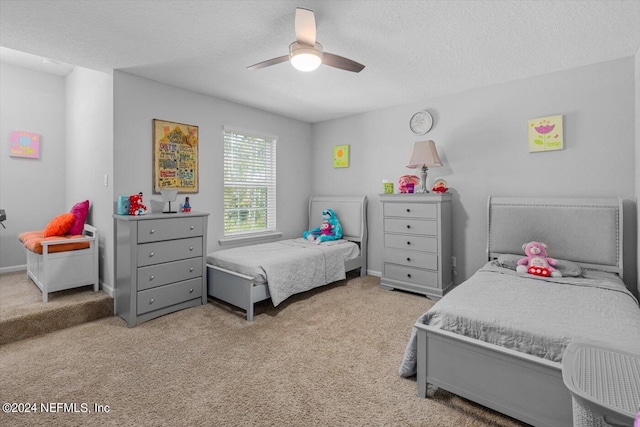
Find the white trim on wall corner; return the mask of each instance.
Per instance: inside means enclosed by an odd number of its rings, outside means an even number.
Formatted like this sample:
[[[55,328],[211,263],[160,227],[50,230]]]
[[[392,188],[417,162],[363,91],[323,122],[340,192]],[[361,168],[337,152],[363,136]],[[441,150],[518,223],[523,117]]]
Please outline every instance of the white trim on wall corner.
[[[105,282],[100,281],[100,289],[106,293],[112,298],[115,300],[116,289],[113,287],[104,283]]]

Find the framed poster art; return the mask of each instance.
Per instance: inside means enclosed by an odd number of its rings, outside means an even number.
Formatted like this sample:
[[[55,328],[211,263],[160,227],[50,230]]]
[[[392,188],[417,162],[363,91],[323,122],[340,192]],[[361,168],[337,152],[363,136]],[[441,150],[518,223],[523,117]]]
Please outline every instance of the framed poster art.
[[[158,194],[163,189],[178,189],[180,193],[198,193],[199,173],[199,141],[198,126],[154,119],[153,124],[153,188],[154,194]]]

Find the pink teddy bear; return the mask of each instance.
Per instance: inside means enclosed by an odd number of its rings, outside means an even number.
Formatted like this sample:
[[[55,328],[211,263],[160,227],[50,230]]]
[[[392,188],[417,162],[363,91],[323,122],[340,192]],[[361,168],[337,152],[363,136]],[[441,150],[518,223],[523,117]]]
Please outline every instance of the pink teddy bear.
[[[553,258],[547,257],[547,248],[546,244],[533,241],[523,245],[522,247],[528,257],[523,258],[518,261],[516,270],[517,272],[526,273],[547,277],[560,277],[563,275],[553,267],[557,265],[557,260]]]

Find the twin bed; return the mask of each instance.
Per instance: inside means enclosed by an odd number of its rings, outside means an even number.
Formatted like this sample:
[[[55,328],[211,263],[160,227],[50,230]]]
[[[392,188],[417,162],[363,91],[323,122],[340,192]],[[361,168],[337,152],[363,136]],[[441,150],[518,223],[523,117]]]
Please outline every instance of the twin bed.
[[[439,387],[530,424],[538,426],[572,426],[572,399],[562,380],[562,355],[567,346],[573,342],[601,343],[608,347],[640,354],[640,311],[637,301],[622,282],[623,261],[622,203],[620,199],[542,199],[493,197],[488,202],[488,227],[487,264],[466,281],[447,294],[415,323],[399,372],[406,377],[417,374],[418,396],[427,397],[427,384]],[[521,245],[532,240],[546,242],[552,256],[560,260],[563,278],[544,278],[515,272],[516,260],[524,256]]]
[[[253,321],[254,313],[254,304],[270,298],[275,307],[291,295],[344,279],[348,271],[360,269],[360,275],[366,275],[367,243],[367,219],[366,215],[367,201],[366,196],[312,196],[309,202],[309,229],[323,223],[322,211],[328,208],[333,209],[341,223],[344,237],[340,240],[324,242],[318,245],[301,238],[248,246],[212,252],[207,257],[208,295],[245,310],[247,321]]]
[[[618,198],[579,199],[519,198],[491,197],[488,204],[487,264],[464,283],[458,286],[439,301],[415,323],[400,369],[401,376],[417,375],[418,395],[427,398],[427,384],[439,387],[530,424],[538,426],[572,426],[572,399],[562,379],[562,357],[567,345],[577,342],[595,343],[640,355],[640,310],[636,299],[622,283],[623,261],[622,201]],[[214,252],[207,257],[208,295],[246,310],[247,321],[252,321],[254,303],[271,298],[275,306],[290,295],[342,279],[347,271],[358,269],[365,276],[367,252],[366,197],[340,197],[314,196],[309,201],[309,227],[322,223],[321,211],[331,206],[339,217],[344,231],[343,241],[319,245],[296,239]],[[544,278],[515,272],[515,262],[523,255],[522,244],[533,240],[546,242],[552,256],[560,260],[561,278]]]

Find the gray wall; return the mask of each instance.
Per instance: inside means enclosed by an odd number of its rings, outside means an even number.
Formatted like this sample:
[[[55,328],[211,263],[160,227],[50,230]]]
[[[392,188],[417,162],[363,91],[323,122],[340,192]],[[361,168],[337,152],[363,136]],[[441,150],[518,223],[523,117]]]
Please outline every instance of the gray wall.
[[[111,215],[112,211],[113,187],[111,182],[113,175],[113,80],[111,74],[104,73],[80,67],[76,67],[66,78],[66,157],[67,161],[66,176],[66,207],[71,208],[75,203],[88,199],[92,202],[87,222],[99,229],[100,267],[100,278],[103,288],[112,294],[113,282],[112,276],[113,264],[113,221]],[[105,186],[105,174],[108,178]]]
[[[640,258],[640,46],[635,54],[635,112],[636,134],[636,141],[635,152],[636,156],[635,167],[636,209],[637,215],[637,227],[636,234],[638,241],[638,258]],[[640,294],[640,261],[639,259],[637,269],[637,287]]]
[[[48,222],[56,216],[71,209],[66,206],[65,193],[65,177],[64,173],[66,165],[65,132],[65,78],[1,63],[0,65],[0,208],[5,209],[7,214],[6,229],[0,228],[0,272],[24,268],[26,257],[23,248],[16,238],[23,231],[44,229]],[[41,134],[41,151],[39,159],[9,157],[9,137],[12,130],[29,131]]]
[[[285,238],[298,237],[307,226],[307,205],[311,190],[310,166],[312,157],[311,146],[311,125],[303,122],[164,84],[119,71],[114,71],[114,203],[119,195],[127,195],[143,191],[146,205],[152,199],[160,200],[160,195],[152,195],[152,122],[153,118],[190,124],[199,126],[199,193],[190,195],[192,210],[209,212],[208,250],[213,251],[219,249],[218,239],[223,238],[223,126],[227,125],[278,136],[277,153],[277,228],[283,232]],[[184,202],[184,195],[178,195],[178,202]]]
[[[313,124],[313,191],[317,193],[365,194],[369,195],[369,265],[372,272],[380,273],[383,242],[379,194],[382,190],[382,179],[388,179],[396,183],[400,175],[417,172],[405,167],[415,140],[434,139],[445,167],[430,169],[428,181],[430,187],[435,178],[445,178],[454,194],[453,211],[453,250],[458,264],[456,284],[466,279],[486,261],[486,204],[488,195],[557,196],[621,196],[625,201],[625,283],[636,286],[637,258],[635,202],[637,188],[635,184],[634,57],[622,59],[469,91],[320,123]],[[529,154],[527,142],[528,119],[557,114],[564,115],[565,150]],[[408,127],[409,118],[414,112],[426,108],[434,117],[433,129],[422,137],[413,136]],[[351,167],[344,169],[332,169],[332,147],[338,144],[351,144]]]

